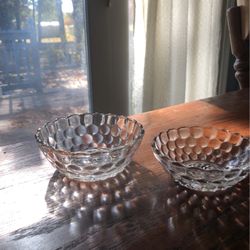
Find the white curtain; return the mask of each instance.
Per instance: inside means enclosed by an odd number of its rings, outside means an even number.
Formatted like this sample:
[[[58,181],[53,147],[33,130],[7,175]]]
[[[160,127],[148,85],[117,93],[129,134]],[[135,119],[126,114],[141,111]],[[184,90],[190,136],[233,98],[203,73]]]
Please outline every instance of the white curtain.
[[[212,96],[216,94],[219,64],[219,54],[222,28],[222,24],[223,0],[135,0],[135,18],[133,42],[134,51],[133,66],[133,75],[131,81],[131,113],[137,113],[175,104]]]

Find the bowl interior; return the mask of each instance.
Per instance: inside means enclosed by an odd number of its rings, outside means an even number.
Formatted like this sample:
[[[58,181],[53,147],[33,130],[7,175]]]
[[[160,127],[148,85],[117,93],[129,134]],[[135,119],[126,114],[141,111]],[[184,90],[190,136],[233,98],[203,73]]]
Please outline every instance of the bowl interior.
[[[199,127],[182,127],[184,128],[172,129],[162,132],[155,138],[152,146],[155,154],[163,160],[172,161],[170,162],[186,163],[192,161],[204,161],[220,165],[237,157],[245,153],[249,147],[249,139],[243,137],[238,133],[234,133],[224,129],[218,129],[210,127],[205,128]]]
[[[143,135],[143,127],[136,121],[126,117],[111,114],[93,113],[86,113],[84,114],[76,114],[66,117],[60,118],[46,124],[40,129],[38,131],[36,135],[37,140],[42,144],[53,148],[53,149],[73,152],[82,151],[88,149],[113,148],[125,145],[131,145],[136,140]]]

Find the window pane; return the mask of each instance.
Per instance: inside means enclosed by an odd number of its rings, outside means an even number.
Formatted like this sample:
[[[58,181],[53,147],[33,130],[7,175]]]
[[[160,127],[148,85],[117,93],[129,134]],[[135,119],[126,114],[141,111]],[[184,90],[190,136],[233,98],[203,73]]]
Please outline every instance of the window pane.
[[[88,95],[88,88],[86,50],[85,16],[84,1],[74,0],[8,0],[0,2],[0,146],[27,140],[33,139],[36,129],[45,122],[70,113],[78,113],[88,111],[89,106]]]

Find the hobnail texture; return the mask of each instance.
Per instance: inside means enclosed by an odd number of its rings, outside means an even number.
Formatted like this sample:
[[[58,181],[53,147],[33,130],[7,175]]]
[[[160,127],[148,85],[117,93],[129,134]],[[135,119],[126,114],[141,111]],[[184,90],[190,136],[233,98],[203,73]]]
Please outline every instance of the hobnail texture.
[[[249,155],[250,150],[249,143],[249,138],[244,137],[237,133],[230,132],[229,130],[223,129],[218,129],[211,127],[200,127],[184,127],[176,129],[170,129],[167,131],[161,132],[154,140],[152,144],[153,151],[155,156],[178,183],[188,188],[199,191],[216,192],[214,191],[224,190],[238,183],[248,175],[250,158]]]
[[[136,121],[124,116],[110,114],[94,113],[87,113],[83,114],[75,114],[65,117],[60,118],[46,124],[41,128],[39,128],[36,134],[36,138],[40,148],[46,157],[51,163],[55,167],[62,173],[68,177],[73,179],[77,179],[83,181],[94,181],[103,180],[115,176],[125,168],[131,161],[132,157],[140,143],[144,134],[144,130],[141,124]]]

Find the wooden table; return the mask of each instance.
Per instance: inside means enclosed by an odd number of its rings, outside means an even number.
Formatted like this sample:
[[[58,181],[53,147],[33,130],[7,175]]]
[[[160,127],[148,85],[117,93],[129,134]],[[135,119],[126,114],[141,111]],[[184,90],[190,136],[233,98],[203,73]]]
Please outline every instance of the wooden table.
[[[174,183],[171,178],[153,156],[150,145],[153,137],[163,130],[174,127],[189,125],[212,125],[240,132],[245,135],[249,135],[248,112],[249,100],[248,91],[243,90],[217,97],[171,107],[133,116],[144,125],[146,133],[142,143],[134,158],[134,162],[122,173],[110,180],[97,183],[77,183],[73,181],[69,181],[52,168],[39,151],[34,140],[0,147],[0,249],[33,249],[171,249],[248,249],[249,245],[248,239],[249,229],[248,213],[249,207],[249,192],[247,179],[243,181],[228,191],[213,195],[208,195],[191,191],[181,187]]]

